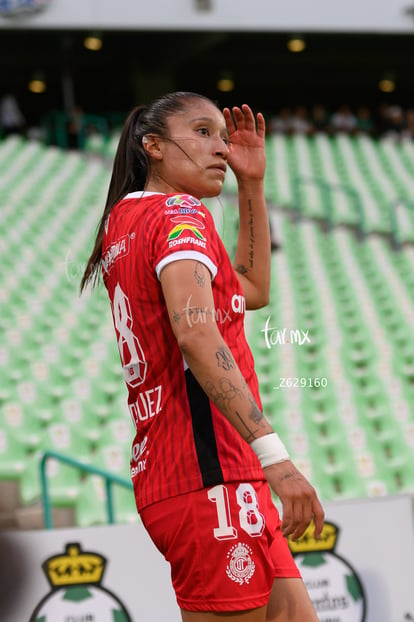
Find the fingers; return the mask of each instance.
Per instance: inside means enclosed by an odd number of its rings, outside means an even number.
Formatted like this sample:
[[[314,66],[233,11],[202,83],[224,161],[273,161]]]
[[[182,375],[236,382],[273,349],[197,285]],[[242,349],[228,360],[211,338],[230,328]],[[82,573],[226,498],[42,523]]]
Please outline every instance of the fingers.
[[[283,510],[283,517],[281,525],[281,530],[284,537],[288,537],[294,529],[292,522],[293,508],[292,503],[282,502]]]
[[[238,129],[245,129],[249,131],[255,131],[256,127],[254,114],[249,106],[244,103],[241,108],[235,107],[233,109],[233,113],[235,117]]]
[[[266,130],[265,125],[265,121],[264,117],[262,113],[258,113],[257,116],[257,133],[259,137],[264,139],[265,137]]]
[[[314,501],[313,513],[314,517],[315,526],[314,535],[317,540],[320,536],[323,528],[324,522],[324,512],[321,504],[320,503],[318,498],[316,497]]]
[[[296,519],[294,523],[295,528],[294,529],[291,536],[294,541],[301,537],[312,520],[312,511],[310,506],[306,504],[303,504],[298,506],[296,515]]]
[[[324,523],[324,512],[313,488],[310,488],[310,491],[297,497],[282,501],[283,507],[283,518],[281,527],[282,533],[285,537],[290,536],[292,540],[296,540],[300,538],[313,520],[315,525],[314,536],[318,539],[322,531]]]
[[[229,108],[224,108],[223,110],[223,114],[226,124],[227,129],[230,135],[236,131],[236,126],[235,126],[232,114]]]
[[[241,108],[236,106],[231,109],[227,108],[223,108],[223,114],[229,134],[239,131],[246,130],[252,132],[257,132],[258,136],[264,139],[265,133],[265,121],[262,113],[257,113],[257,127],[256,124],[256,120],[253,112],[247,104],[243,104]]]
[[[285,506],[283,506],[283,519],[281,527],[282,533],[285,537],[290,536],[294,540],[298,539],[305,531],[312,520],[313,516],[311,507],[308,503],[304,503],[300,500],[291,504],[286,517],[285,510]]]

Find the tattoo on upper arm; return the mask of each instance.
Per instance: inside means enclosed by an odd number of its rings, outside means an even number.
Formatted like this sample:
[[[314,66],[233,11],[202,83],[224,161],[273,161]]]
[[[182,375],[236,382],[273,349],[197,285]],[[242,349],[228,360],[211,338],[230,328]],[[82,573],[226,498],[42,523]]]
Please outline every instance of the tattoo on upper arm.
[[[218,367],[220,367],[226,371],[228,371],[235,368],[236,365],[234,359],[230,350],[225,347],[220,347],[216,353],[216,358]]]
[[[205,286],[205,280],[206,280],[204,272],[204,265],[200,262],[196,262],[194,273],[195,278],[198,285],[202,288]]]
[[[182,317],[185,317],[187,324],[190,328],[197,324],[206,324],[209,319],[215,324],[215,314],[213,310],[209,310],[207,306],[203,307],[198,306],[194,305],[190,306],[189,303],[191,299],[191,294],[187,302],[187,306],[183,307],[182,311],[173,310],[172,314],[172,318],[175,324],[179,324]]]
[[[244,265],[239,263],[235,269],[235,270],[241,274],[245,275],[248,271],[248,268]]]
[[[174,310],[173,311],[173,319],[174,323],[178,324],[181,320],[182,314]]]

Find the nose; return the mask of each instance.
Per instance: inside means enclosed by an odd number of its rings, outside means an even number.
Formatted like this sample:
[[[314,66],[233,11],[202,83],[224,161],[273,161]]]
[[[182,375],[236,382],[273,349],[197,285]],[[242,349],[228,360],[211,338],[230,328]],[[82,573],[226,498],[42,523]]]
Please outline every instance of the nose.
[[[221,156],[222,157],[226,160],[228,159],[229,153],[229,148],[227,144],[224,139],[220,136],[218,136],[216,140],[215,149],[215,155]]]

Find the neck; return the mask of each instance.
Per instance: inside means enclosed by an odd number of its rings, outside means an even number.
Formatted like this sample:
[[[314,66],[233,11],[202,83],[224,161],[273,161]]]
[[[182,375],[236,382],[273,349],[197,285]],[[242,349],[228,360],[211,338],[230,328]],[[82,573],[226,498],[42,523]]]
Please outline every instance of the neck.
[[[173,185],[166,180],[160,177],[155,178],[151,177],[145,187],[145,191],[152,192],[157,192],[167,194],[193,194],[189,189],[183,188],[178,184]]]

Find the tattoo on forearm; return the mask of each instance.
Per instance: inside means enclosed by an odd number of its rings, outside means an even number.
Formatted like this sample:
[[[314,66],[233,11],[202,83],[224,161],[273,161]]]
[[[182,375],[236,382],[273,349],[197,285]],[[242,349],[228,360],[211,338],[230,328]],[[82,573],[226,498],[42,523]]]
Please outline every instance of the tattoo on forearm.
[[[205,385],[207,393],[211,400],[216,404],[218,408],[223,409],[228,413],[230,409],[231,403],[235,398],[244,399],[243,392],[225,377],[219,379],[217,388],[212,381],[208,380]]]
[[[246,430],[247,434],[246,437],[243,433],[242,435],[244,439],[245,440],[250,443],[251,442],[256,438],[256,432],[258,432],[258,429],[252,430],[248,427],[246,423],[238,411],[235,411],[235,415],[237,416],[245,430]]]
[[[249,399],[251,406],[251,410],[249,414],[249,419],[255,423],[257,425],[263,426],[265,422],[263,413],[261,411],[255,401],[252,395],[249,395]]]
[[[195,278],[198,285],[202,288],[205,286],[205,282],[204,265],[200,262],[196,262],[194,273]]]
[[[210,379],[206,382],[205,387],[206,393],[216,406],[226,413],[235,415],[239,420],[245,432],[241,431],[242,436],[247,442],[251,442],[257,437],[257,433],[263,425],[265,421],[263,414],[260,410],[250,392],[248,398],[251,405],[251,409],[248,418],[254,425],[252,428],[238,410],[231,410],[232,403],[236,398],[241,400],[245,399],[242,390],[235,386],[229,379],[223,377],[219,379],[217,387]],[[247,386],[243,378],[244,386]]]
[[[302,475],[296,470],[292,470],[282,475],[280,478],[281,481],[293,478],[298,479],[302,479]]]
[[[216,358],[218,367],[220,367],[226,371],[228,371],[235,368],[236,365],[232,354],[228,348],[222,347],[216,352]]]
[[[254,234],[254,226],[253,207],[251,199],[248,200],[249,214],[249,231],[250,235],[249,244],[249,262],[250,268],[253,268],[254,260],[254,245],[255,241]]]
[[[239,263],[235,269],[235,270],[241,274],[245,275],[248,271],[248,268],[244,265]]]

